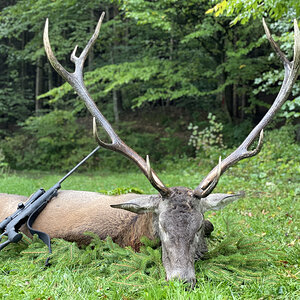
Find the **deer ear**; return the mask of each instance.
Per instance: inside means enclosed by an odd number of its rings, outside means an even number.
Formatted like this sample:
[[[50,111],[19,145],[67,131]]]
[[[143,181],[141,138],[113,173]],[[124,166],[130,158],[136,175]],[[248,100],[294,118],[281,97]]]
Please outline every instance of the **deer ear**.
[[[205,198],[201,199],[201,203],[203,206],[203,212],[205,212],[211,210],[219,210],[223,208],[230,203],[244,196],[246,194],[243,192],[241,192],[237,194],[222,194],[218,193],[214,194],[211,194]]]
[[[117,204],[113,205],[109,205],[113,208],[117,208],[122,209],[136,213],[140,214],[150,212],[155,212],[155,211],[159,204],[159,196],[155,195],[146,195],[143,197],[137,198],[124,203]]]

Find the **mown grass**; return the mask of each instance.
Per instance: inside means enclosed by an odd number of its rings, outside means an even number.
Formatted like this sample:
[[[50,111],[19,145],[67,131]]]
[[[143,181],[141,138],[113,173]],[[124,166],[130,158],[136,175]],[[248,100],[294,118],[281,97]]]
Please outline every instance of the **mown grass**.
[[[130,249],[121,249],[110,241],[103,242],[96,238],[90,246],[80,249],[74,244],[59,240],[53,240],[52,266],[44,270],[43,266],[47,253],[46,247],[35,238],[33,242],[25,238],[20,244],[11,244],[0,252],[0,299],[199,299],[299,299],[299,193],[299,146],[291,146],[288,153],[277,144],[273,147],[268,142],[260,156],[241,162],[223,175],[215,192],[231,192],[243,190],[246,196],[221,211],[207,213],[206,218],[210,219],[216,228],[210,241],[210,252],[207,260],[196,262],[197,284],[195,290],[188,290],[185,285],[177,281],[166,283],[160,256],[160,248],[145,241],[145,246],[140,253],[135,253]],[[139,171],[127,173],[123,172],[113,174],[102,170],[91,174],[74,174],[64,183],[62,188],[102,192],[114,190],[118,188],[136,188],[146,193],[156,193]],[[56,174],[35,172],[3,174],[0,178],[0,192],[29,195],[40,187],[49,188],[64,174]],[[161,179],[170,186],[177,185],[195,187],[208,170],[197,163],[186,159],[176,164],[166,164],[166,169],[160,172]],[[274,148],[278,148],[278,154],[274,153]]]

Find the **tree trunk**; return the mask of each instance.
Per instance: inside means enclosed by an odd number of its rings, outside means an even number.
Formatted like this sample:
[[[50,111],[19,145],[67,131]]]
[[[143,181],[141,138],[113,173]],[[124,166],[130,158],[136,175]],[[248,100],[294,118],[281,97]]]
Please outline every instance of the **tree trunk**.
[[[93,67],[94,53],[93,47],[92,47],[89,52],[88,59],[88,71],[92,71]],[[90,14],[90,21],[91,21],[89,30],[91,35],[93,34],[94,30],[94,13],[93,9],[91,9]]]
[[[219,56],[218,54],[217,61],[218,65],[224,64],[226,61],[226,52],[223,50],[226,49],[226,40],[221,36],[217,36],[217,40],[219,40],[218,46],[219,52]],[[229,123],[232,123],[232,119],[229,111],[226,94],[226,87],[223,87],[223,89],[219,94],[221,106],[227,118]],[[226,71],[227,70],[223,69],[220,75],[219,83],[219,87],[224,85],[226,81]]]
[[[25,84],[26,68],[25,61],[23,58],[21,61],[21,93],[23,97],[24,99],[25,97]],[[25,32],[22,32],[22,50],[24,50],[25,46]]]
[[[42,59],[40,56],[37,60],[36,65],[36,76],[35,93],[35,114],[38,115],[39,115],[41,107],[41,100],[39,100],[37,99],[40,94],[41,94],[42,90],[42,79],[43,77],[41,65],[42,61]]]
[[[232,115],[234,120],[236,120],[238,117],[238,105],[237,88],[238,83],[234,83],[232,89]],[[236,35],[234,29],[233,32],[233,46],[235,52],[236,50],[237,37]]]
[[[116,89],[114,88],[112,91],[113,104],[114,120],[116,124],[117,126],[120,120],[119,117],[119,107],[118,94]],[[114,54],[115,46],[117,45],[116,42],[117,41],[114,41],[111,46],[110,57],[111,55],[111,63],[113,64],[115,63]],[[113,8],[113,19],[118,13],[117,8],[115,5]],[[106,7],[106,13],[107,21],[109,21],[110,17],[109,11],[109,7]],[[113,23],[113,34],[115,38],[116,36],[116,30],[115,23]]]
[[[226,92],[226,88],[224,88],[222,92],[220,94],[222,108],[227,118],[229,123],[232,123],[232,119],[230,114],[227,102]],[[225,79],[226,75],[224,71],[223,74],[221,76],[221,80],[220,84],[223,85],[224,85],[226,80]]]
[[[47,64],[48,72],[48,90],[54,89],[53,88],[53,75],[52,68],[50,64],[50,63]]]
[[[113,107],[115,122],[116,123],[118,124],[119,122],[119,113],[118,102],[118,98],[116,89],[113,89],[112,94],[113,92]]]
[[[233,98],[232,107],[232,114],[234,119],[236,119],[238,116],[238,111],[237,94],[237,84],[233,84],[233,95],[232,100]]]
[[[244,110],[246,103],[246,94],[245,89],[246,89],[244,85],[243,87],[243,91],[241,99],[242,100],[241,103],[242,101],[241,106],[241,119],[244,120]]]

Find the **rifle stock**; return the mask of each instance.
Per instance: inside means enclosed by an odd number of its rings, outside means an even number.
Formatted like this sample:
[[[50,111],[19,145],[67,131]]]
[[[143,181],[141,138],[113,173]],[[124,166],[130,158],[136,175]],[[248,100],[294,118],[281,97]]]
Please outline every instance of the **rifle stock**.
[[[17,211],[10,216],[3,220],[0,224],[0,233],[2,233],[4,232],[7,225],[15,218],[26,208],[39,198],[41,195],[45,193],[45,190],[43,189],[39,189],[39,190],[32,195],[31,195],[29,199],[25,204],[21,202],[18,205]]]
[[[80,166],[100,148],[100,146],[98,146],[79,163],[60,180],[53,186],[48,190],[40,189],[32,195],[29,199],[25,204],[19,203],[16,211],[10,216],[3,220],[0,224],[0,242],[4,234],[7,236],[7,240],[0,245],[0,251],[10,243],[15,243],[19,242],[22,238],[22,234],[17,232],[21,226],[27,222],[28,227],[31,233],[37,233],[40,238],[49,246],[49,251],[51,254],[50,239],[47,234],[33,230],[31,226],[35,219],[38,215],[45,207],[50,200],[57,195],[58,190],[61,188],[61,183],[67,178]]]

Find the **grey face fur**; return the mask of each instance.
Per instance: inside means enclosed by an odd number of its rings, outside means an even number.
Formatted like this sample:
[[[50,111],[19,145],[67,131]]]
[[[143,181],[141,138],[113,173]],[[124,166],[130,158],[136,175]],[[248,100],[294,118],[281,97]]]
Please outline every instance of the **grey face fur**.
[[[149,196],[117,205],[111,207],[125,209],[137,213],[153,212],[153,220],[154,232],[160,237],[162,248],[162,259],[166,274],[167,280],[177,278],[189,283],[194,286],[196,281],[194,263],[194,261],[202,257],[207,250],[205,236],[209,235],[213,228],[212,224],[208,221],[204,220],[204,213],[209,210],[217,210],[222,208],[231,202],[242,196],[244,194],[227,195],[229,194],[212,194],[205,198],[200,199],[194,196],[193,191],[187,188],[181,187],[173,187],[171,195],[167,197],[163,197],[159,195],[153,195]]]

